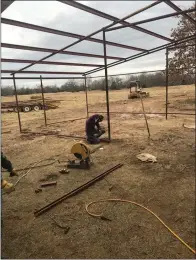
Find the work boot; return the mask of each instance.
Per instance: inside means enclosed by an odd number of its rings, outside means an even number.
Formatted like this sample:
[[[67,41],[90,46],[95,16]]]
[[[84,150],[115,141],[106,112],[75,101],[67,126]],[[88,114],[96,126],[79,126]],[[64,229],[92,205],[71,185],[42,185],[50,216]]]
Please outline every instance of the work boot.
[[[2,180],[1,182],[1,186],[4,192],[9,193],[15,190],[14,185],[11,183],[6,182],[8,181]]]
[[[10,173],[10,177],[17,176],[18,176],[18,174],[15,170],[14,168]]]

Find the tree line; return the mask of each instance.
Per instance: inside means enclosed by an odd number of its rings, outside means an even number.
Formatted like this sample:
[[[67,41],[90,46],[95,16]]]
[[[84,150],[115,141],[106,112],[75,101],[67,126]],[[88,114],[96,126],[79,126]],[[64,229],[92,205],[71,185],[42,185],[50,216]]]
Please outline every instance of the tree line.
[[[165,72],[158,72],[154,73],[146,73],[138,75],[130,75],[126,77],[119,77],[115,76],[109,77],[108,82],[110,90],[118,90],[130,87],[129,86],[129,82],[139,80],[143,88],[148,88],[158,86],[165,86]],[[78,82],[75,80],[69,80],[59,87],[56,85],[44,86],[44,93],[72,92],[84,91],[85,87],[83,82]],[[181,71],[169,76],[169,85],[179,85],[194,84],[194,74],[189,74],[185,77],[181,77]],[[105,90],[105,79],[103,78],[93,79],[89,77],[87,80],[87,86],[89,91],[94,90]],[[17,91],[18,95],[25,95],[32,94],[41,93],[41,89],[39,85],[34,87],[26,87],[18,88]],[[14,95],[14,91],[13,86],[2,86],[1,91],[1,96],[9,96]]]

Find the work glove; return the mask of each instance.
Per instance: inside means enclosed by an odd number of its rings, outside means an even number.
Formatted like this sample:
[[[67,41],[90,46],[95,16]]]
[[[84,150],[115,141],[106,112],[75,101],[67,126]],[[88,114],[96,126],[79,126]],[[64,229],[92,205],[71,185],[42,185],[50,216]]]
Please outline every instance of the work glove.
[[[8,182],[4,180],[1,180],[1,188],[5,191],[3,192],[9,193],[15,190],[14,185],[13,184]]]
[[[18,176],[18,174],[15,170],[14,168],[10,173],[10,177],[17,176]]]

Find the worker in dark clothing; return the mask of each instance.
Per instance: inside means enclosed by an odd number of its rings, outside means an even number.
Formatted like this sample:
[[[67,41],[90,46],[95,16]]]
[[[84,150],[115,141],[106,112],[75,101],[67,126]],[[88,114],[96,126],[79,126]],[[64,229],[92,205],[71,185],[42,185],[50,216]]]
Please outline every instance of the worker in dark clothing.
[[[91,144],[98,144],[100,142],[99,137],[106,132],[105,131],[103,128],[101,128],[99,123],[103,121],[104,117],[102,115],[96,114],[87,119],[86,124],[86,131],[87,141]]]
[[[18,175],[14,169],[12,165],[12,164],[3,153],[2,151],[1,154],[1,167],[5,169],[10,173],[10,177],[17,176],[18,176]],[[1,186],[3,189],[8,190],[13,187],[13,184],[9,183],[1,178]]]

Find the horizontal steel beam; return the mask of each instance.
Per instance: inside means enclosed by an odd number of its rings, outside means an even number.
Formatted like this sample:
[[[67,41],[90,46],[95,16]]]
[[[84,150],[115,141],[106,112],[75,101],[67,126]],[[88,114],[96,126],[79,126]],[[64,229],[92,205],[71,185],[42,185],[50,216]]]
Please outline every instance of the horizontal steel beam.
[[[165,69],[161,69],[163,70],[153,70],[145,71],[131,72],[127,73],[113,74],[108,75],[108,77],[121,76],[132,75],[139,74],[143,74],[154,73],[161,72],[165,73]],[[88,77],[89,79],[98,78],[104,78],[105,76],[93,76]],[[174,69],[177,71],[185,70],[185,69],[187,70],[188,68],[180,68],[178,69]],[[193,69],[195,69],[194,66]]]
[[[13,1],[9,0],[4,1],[6,0],[1,0],[1,13],[5,11],[14,1],[14,0]]]
[[[17,73],[28,74],[71,74],[80,75],[84,73],[85,72],[61,72],[57,71],[59,72],[51,71],[21,71],[19,72],[12,70],[1,70],[1,73],[11,73],[15,74],[17,72]]]
[[[82,39],[86,36],[83,35],[75,34],[68,32],[58,30],[32,24],[28,23],[20,22],[22,21],[13,20],[5,18],[1,18],[1,23],[11,25],[25,28],[38,31],[54,34],[64,36],[73,38]],[[106,41],[107,45],[123,48],[138,51],[143,51],[146,50],[138,47],[137,47],[125,45],[109,41]],[[85,40],[89,41],[103,44],[103,40],[98,39],[90,37]]]
[[[169,47],[168,50],[174,50],[172,49],[182,48],[193,47],[194,46],[195,48],[195,44],[189,44],[185,45],[182,45],[184,46],[178,45],[174,47]]]
[[[138,115],[143,115],[143,113],[141,112],[121,112],[115,111],[117,112],[112,111],[112,112],[109,113],[112,114],[123,114]],[[196,114],[191,113],[187,113],[173,112],[169,112],[166,114],[175,115],[192,115],[192,116],[194,115],[195,117]],[[152,115],[150,114],[159,115],[164,115],[167,113],[161,112],[145,112],[146,115]],[[107,114],[107,112],[103,111],[99,112],[95,112],[91,111],[93,112],[90,111],[89,113],[94,114]]]
[[[103,67],[104,65],[93,64],[77,63],[62,62],[50,61],[41,61],[36,64],[58,65],[62,65],[75,66],[79,66],[96,67]],[[17,59],[13,59],[1,58],[1,62],[14,63],[32,63],[36,61],[37,60],[33,60]]]
[[[150,54],[163,50],[166,48],[173,47],[177,44],[186,42],[190,40],[195,39],[196,35],[196,34],[194,35],[188,36],[182,39],[180,39],[171,43],[166,44],[153,48],[146,53],[147,52],[142,52],[138,54],[130,56],[126,58],[122,61],[119,61],[108,64],[107,67],[108,68],[121,64],[125,62],[133,60]],[[94,69],[86,72],[82,75],[86,75],[85,76],[102,70],[105,68],[96,68],[98,69]]]
[[[87,182],[80,186],[68,193],[62,196],[50,203],[49,203],[45,206],[34,212],[35,217],[37,217],[44,213],[50,209],[54,207],[58,204],[59,204],[63,201],[75,195],[91,186],[96,182],[102,179],[110,173],[119,168],[123,166],[123,164],[118,164],[108,170],[102,173],[96,177]]]
[[[51,80],[56,79],[73,79],[71,80],[76,79],[84,79],[84,77],[42,77],[43,80],[48,80],[53,79]],[[16,80],[25,80],[29,79],[28,80],[30,79],[35,80],[33,79],[40,80],[40,77],[15,77]],[[13,80],[13,77],[1,77],[2,80]]]
[[[4,48],[8,48],[17,49],[33,51],[42,52],[52,53],[58,50],[52,49],[39,47],[35,47],[29,46],[20,45],[5,43],[1,43],[1,47]],[[61,51],[58,53],[62,54],[78,56],[88,57],[97,58],[104,58],[104,56],[102,55],[91,54],[85,53],[76,52],[68,51]],[[107,56],[107,59],[119,60],[123,60],[125,58],[112,56]],[[36,62],[39,63],[40,61]]]
[[[88,119],[85,117],[81,118],[71,119],[67,120],[54,122],[48,123],[48,125],[57,124],[70,122],[74,122],[79,120]]]
[[[114,74],[108,75],[108,77],[119,76],[124,76],[128,75],[141,74],[152,73],[161,72],[165,72],[165,69],[161,69],[163,70],[156,70],[144,71],[134,72],[126,73]],[[94,77],[89,76],[91,77],[87,77],[91,79],[96,78],[102,78],[106,76],[92,76]]]
[[[176,11],[179,12],[183,10],[177,6],[172,2],[169,0],[163,0],[166,4]],[[192,23],[196,24],[196,20],[195,20],[191,17],[185,13],[183,14],[182,15]]]
[[[150,22],[159,20],[169,18],[175,16],[181,15],[187,13],[195,12],[196,10],[196,8],[192,8],[194,9],[185,10],[185,11],[176,12],[169,14],[155,17],[147,19],[132,23],[130,24],[135,25],[142,24]],[[106,31],[112,31],[125,28],[130,27],[127,25],[121,25],[123,26],[118,26],[107,29]]]
[[[58,1],[63,3],[76,8],[87,12],[95,15],[109,20],[114,22],[119,23],[123,25],[127,25],[131,28],[139,31],[150,35],[161,39],[163,40],[172,42],[172,39],[169,38],[153,32],[143,28],[135,25],[130,25],[132,24],[124,20],[119,22],[118,21],[123,19],[120,19],[116,17],[100,11],[88,6],[84,5],[79,2],[73,1],[74,0],[70,0],[68,1]],[[159,1],[155,2],[153,6],[154,6],[162,2],[163,1]],[[115,24],[111,24],[112,27]],[[144,7],[143,9],[145,9]],[[151,6],[152,8],[152,5]]]

